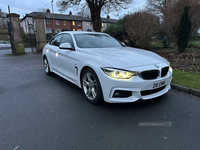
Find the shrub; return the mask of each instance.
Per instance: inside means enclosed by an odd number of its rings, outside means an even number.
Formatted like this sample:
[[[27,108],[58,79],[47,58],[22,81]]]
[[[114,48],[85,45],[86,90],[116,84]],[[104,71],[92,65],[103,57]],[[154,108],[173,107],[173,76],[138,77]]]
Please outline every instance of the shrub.
[[[184,13],[182,14],[179,27],[178,34],[178,39],[177,43],[179,52],[184,52],[188,44],[190,38],[191,26],[191,22],[189,14],[189,7],[185,7],[184,9]]]
[[[147,11],[141,11],[133,14],[128,18],[125,24],[125,30],[128,36],[131,41],[136,41],[136,44],[140,46],[140,48],[147,49],[149,49],[150,44],[153,36],[157,35],[158,29],[160,24],[159,23],[159,18],[152,14]]]

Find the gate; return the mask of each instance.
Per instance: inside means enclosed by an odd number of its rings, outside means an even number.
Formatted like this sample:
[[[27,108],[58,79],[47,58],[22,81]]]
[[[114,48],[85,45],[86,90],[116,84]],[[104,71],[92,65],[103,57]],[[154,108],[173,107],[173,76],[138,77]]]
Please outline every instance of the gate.
[[[11,18],[10,17],[7,23],[8,27],[8,33],[10,38],[10,42],[12,51],[12,54],[16,56],[17,55],[14,41],[13,29],[12,28]]]
[[[36,39],[35,35],[36,31],[34,29],[34,21],[33,19],[33,24],[29,23],[27,19],[28,28],[29,32],[29,41],[31,45],[31,49],[33,53],[35,47],[35,52],[36,50]]]

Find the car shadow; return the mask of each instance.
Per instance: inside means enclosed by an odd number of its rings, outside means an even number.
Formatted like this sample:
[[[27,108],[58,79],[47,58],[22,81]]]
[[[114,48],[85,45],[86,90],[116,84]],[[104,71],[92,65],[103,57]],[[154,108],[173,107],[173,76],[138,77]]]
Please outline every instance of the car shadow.
[[[82,88],[81,90],[79,87],[72,83],[57,75],[53,73],[51,76],[52,77],[56,80],[58,80],[55,82],[60,82],[58,83],[62,85],[67,90],[71,89],[70,90],[71,94],[76,96],[73,97],[76,99],[75,102],[78,106],[79,104],[84,105],[90,105],[91,107],[95,107],[106,110],[119,111],[119,110],[122,111],[135,110],[135,111],[149,108],[156,107],[162,105],[164,105],[166,100],[169,99],[168,95],[166,94],[162,96],[153,99],[147,100],[139,100],[135,102],[129,103],[110,103],[104,102],[104,101],[98,104],[93,104],[87,101],[82,92]]]

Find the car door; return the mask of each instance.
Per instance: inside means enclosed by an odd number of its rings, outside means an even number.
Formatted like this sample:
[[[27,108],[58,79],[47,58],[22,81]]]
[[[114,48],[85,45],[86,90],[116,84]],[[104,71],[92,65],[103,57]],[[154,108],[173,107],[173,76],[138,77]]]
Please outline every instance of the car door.
[[[56,71],[60,71],[58,70],[59,66],[58,67],[59,63],[60,65],[58,55],[59,51],[59,46],[61,42],[63,34],[61,34],[59,35],[54,37],[49,43],[48,47],[49,49],[48,58],[51,68]]]
[[[64,35],[63,33],[62,42],[60,43],[68,43],[72,46],[73,50],[65,49],[60,49],[58,54],[59,62],[59,69],[60,73],[68,79],[72,81],[73,82],[75,82],[75,75],[76,71],[75,64],[75,54],[76,52],[74,48],[74,44],[72,38],[70,34],[65,33]]]

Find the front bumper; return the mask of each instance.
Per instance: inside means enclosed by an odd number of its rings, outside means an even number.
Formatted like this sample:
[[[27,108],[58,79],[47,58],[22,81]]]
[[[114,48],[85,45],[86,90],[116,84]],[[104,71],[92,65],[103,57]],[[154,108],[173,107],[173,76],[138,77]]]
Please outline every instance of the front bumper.
[[[159,78],[152,80],[145,80],[138,76],[134,76],[134,77],[128,80],[122,80],[112,79],[107,76],[103,71],[99,71],[99,73],[98,74],[101,85],[104,98],[104,101],[111,103],[123,103],[134,102],[140,99],[142,100],[146,100],[158,97],[168,92],[169,89],[171,89],[170,82],[171,84],[172,77],[172,73],[173,72],[169,71],[166,76],[161,78],[160,76]],[[115,97],[113,96],[116,90],[121,91],[131,91],[132,93],[132,95],[128,97],[123,98],[119,97]],[[153,89],[151,88],[152,84],[157,83],[162,83],[164,80],[165,84],[158,88],[157,89],[159,90]],[[144,69],[145,67],[145,69],[150,67],[150,69],[154,67],[155,70],[155,67],[151,65],[151,66],[148,67],[146,66],[142,69],[142,67],[139,68],[140,71]],[[137,68],[131,68],[132,71],[138,71]],[[162,68],[166,66],[166,64],[161,64]]]

